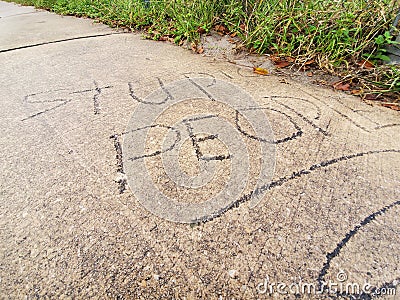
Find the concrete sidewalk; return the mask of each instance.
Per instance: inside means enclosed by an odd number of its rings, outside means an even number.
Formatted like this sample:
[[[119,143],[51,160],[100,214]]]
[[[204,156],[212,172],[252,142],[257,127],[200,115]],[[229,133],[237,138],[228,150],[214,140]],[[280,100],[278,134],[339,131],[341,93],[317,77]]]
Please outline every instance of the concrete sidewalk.
[[[0,157],[0,297],[6,299],[36,298],[193,299],[295,299],[294,292],[301,299],[350,298],[351,294],[393,293],[400,279],[400,176],[399,114],[388,109],[370,106],[351,96],[270,76],[259,76],[244,68],[200,56],[170,44],[143,40],[139,34],[120,33],[89,20],[65,17],[0,1],[0,106],[1,116]],[[197,205],[222,191],[230,177],[236,178],[231,186],[245,186],[241,194],[230,197],[229,191],[217,203],[192,214],[190,220],[203,222],[192,225],[168,221],[182,216],[171,203],[171,210],[152,196],[155,189],[178,201]],[[193,188],[195,184],[181,187],[169,178],[179,168],[193,180],[203,169],[216,171],[202,188]],[[249,148],[242,154],[243,149],[221,140],[224,136],[240,137]],[[273,131],[269,137],[258,136],[241,113],[250,115],[248,122]],[[270,171],[259,185],[255,181],[262,162],[267,162]],[[210,132],[200,131],[190,124],[203,119]],[[141,111],[151,113],[164,105],[165,109],[155,120]],[[249,207],[250,195],[257,195],[261,201],[253,208]],[[254,107],[240,100],[247,92],[255,102]],[[134,134],[148,128],[145,144]],[[177,137],[170,147],[164,146],[172,131]],[[246,170],[249,178],[235,177],[235,170]],[[235,126],[232,132],[219,123],[218,118]],[[151,177],[153,188],[140,181],[143,176]],[[146,174],[139,172],[139,160],[148,169]],[[261,148],[267,146],[270,156],[262,156]],[[185,93],[193,98],[176,103]],[[360,287],[359,291],[346,288],[347,284]],[[396,299],[400,296],[384,295],[383,299]],[[173,158],[177,159],[178,165],[169,165]],[[265,120],[256,114],[262,110]],[[242,167],[248,157],[249,167]],[[325,287],[330,281],[337,286]],[[183,174],[174,179],[183,181]]]

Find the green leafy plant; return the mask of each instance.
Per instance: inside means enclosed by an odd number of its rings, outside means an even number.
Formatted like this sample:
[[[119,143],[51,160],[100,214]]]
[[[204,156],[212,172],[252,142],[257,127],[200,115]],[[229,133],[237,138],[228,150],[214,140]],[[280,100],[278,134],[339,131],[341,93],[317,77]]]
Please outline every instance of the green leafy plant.
[[[392,35],[389,31],[385,31],[384,34],[381,34],[377,36],[374,40],[376,45],[376,50],[374,54],[364,54],[364,57],[373,60],[381,60],[387,62],[391,61],[390,60],[389,56],[387,56],[387,51],[386,47],[389,45],[396,45],[400,44],[400,43],[393,40],[393,36]]]

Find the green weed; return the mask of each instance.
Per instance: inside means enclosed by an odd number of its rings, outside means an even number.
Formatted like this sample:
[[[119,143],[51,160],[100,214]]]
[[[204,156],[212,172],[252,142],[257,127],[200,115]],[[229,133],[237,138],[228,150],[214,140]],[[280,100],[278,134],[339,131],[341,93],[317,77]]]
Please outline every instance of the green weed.
[[[266,53],[294,58],[298,65],[311,61],[317,66],[335,74],[341,73],[352,68],[364,59],[372,60],[375,66],[388,59],[385,46],[393,43],[392,30],[391,25],[399,8],[398,0],[241,0],[152,0],[148,1],[138,0],[15,0],[15,2],[48,9],[60,14],[83,16],[93,18],[112,26],[144,30],[147,37],[154,39],[167,39],[179,44],[183,41],[198,43],[202,33],[208,32],[217,24],[225,25],[230,32],[238,35],[250,50],[262,54]]]

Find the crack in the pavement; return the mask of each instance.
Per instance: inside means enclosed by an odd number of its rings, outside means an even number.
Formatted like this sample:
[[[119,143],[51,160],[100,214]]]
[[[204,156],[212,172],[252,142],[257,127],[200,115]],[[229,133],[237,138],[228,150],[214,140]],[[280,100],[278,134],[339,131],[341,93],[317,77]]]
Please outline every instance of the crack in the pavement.
[[[96,92],[93,97],[94,107],[94,113],[95,115],[100,114],[100,108],[99,97],[101,93],[101,87],[100,89],[96,81],[94,81],[95,90]]]
[[[0,53],[3,53],[18,50],[29,48],[37,47],[39,46],[53,44],[71,41],[78,40],[93,38],[99,37],[103,37],[112,35],[123,34],[123,32],[113,32],[109,33],[99,34],[84,36],[76,37],[63,39],[46,42],[42,42],[40,43],[27,45],[6,49],[0,50]]]
[[[396,206],[400,205],[400,200],[399,200],[392,203],[369,215],[345,235],[345,237],[339,242],[334,250],[326,255],[327,260],[324,264],[319,274],[318,279],[319,291],[323,286],[325,276],[330,267],[331,261],[340,254],[343,248],[349,241],[353,237],[365,226],[369,224],[379,216],[383,215],[389,210]],[[356,296],[362,297],[360,299],[371,299],[372,296],[364,292]],[[351,296],[347,293],[339,293],[336,295],[345,296]],[[387,287],[391,284],[387,283],[381,287]],[[373,289],[371,294],[373,294],[378,288]]]
[[[234,77],[229,74],[221,70],[220,72],[224,75],[230,79],[234,79],[232,78]]]
[[[308,175],[317,170],[345,161],[365,156],[374,154],[387,153],[400,153],[400,150],[394,149],[387,149],[385,150],[374,150],[347,155],[336,158],[330,160],[326,160],[316,164],[311,165],[308,169],[304,169],[294,172],[290,175],[285,176],[278,179],[262,186],[244,195],[238,199],[229,204],[223,208],[207,216],[192,220],[191,224],[192,223],[205,223],[213,220],[219,217],[225,213],[229,210],[239,206],[241,204],[250,200],[253,196],[257,196],[271,189],[282,185],[290,181],[301,177],[305,175]]]
[[[384,129],[382,128],[387,128],[391,127],[400,126],[400,124],[396,123],[391,124],[381,125],[374,128],[375,130]]]
[[[42,11],[34,11],[32,12],[28,12],[22,13],[11,15],[1,17],[0,15],[0,18],[4,18],[2,19],[7,18],[14,17],[24,15],[35,14],[44,12]]]
[[[115,134],[109,137],[113,139],[115,151],[116,151],[117,168],[117,172],[120,176],[120,178],[118,178],[117,182],[119,185],[119,193],[122,194],[126,189],[127,181],[124,169],[123,160],[123,155],[121,143],[119,139],[119,134]]]
[[[193,74],[197,75],[204,75],[210,77],[211,80],[212,78],[212,82],[206,86],[209,87],[210,87],[216,84],[216,77],[213,75],[208,73],[202,72],[187,72],[182,74],[184,77],[190,81],[191,77],[187,75]],[[196,77],[194,78],[198,78],[200,77]],[[206,77],[201,77],[204,78]]]

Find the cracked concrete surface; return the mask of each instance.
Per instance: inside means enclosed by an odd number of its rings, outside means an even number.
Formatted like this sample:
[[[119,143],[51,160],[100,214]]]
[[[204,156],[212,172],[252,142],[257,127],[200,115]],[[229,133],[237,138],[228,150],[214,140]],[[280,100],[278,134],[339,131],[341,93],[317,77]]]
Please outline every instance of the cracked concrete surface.
[[[367,105],[357,98],[333,91],[290,81],[288,85],[275,76],[257,76],[247,69],[199,56],[169,44],[144,40],[137,34],[119,33],[88,20],[60,16],[0,1],[0,75],[1,145],[0,178],[0,298],[5,299],[37,298],[186,299],[338,299],[370,299],[368,293],[343,290],[305,293],[289,290],[289,285],[303,282],[319,288],[323,282],[370,284],[369,293],[397,289],[397,295],[383,295],[382,299],[399,299],[400,261],[399,187],[400,161],[399,116],[397,112]],[[273,178],[256,192],[262,194],[262,202],[250,210],[244,198],[232,199],[232,205],[202,223],[189,225],[169,222],[148,212],[127,186],[121,147],[130,118],[142,99],[161,86],[189,76],[228,81],[246,91],[264,109],[275,137],[276,166]],[[188,143],[183,146],[181,167],[188,173],[194,173],[196,152]],[[175,109],[165,120],[176,120],[186,117]],[[212,148],[213,136],[198,136],[195,141],[211,140],[203,149]],[[212,87],[200,86],[197,92],[211,95]],[[284,295],[276,290],[277,283],[287,284]],[[244,124],[240,123],[243,136],[252,136]]]

